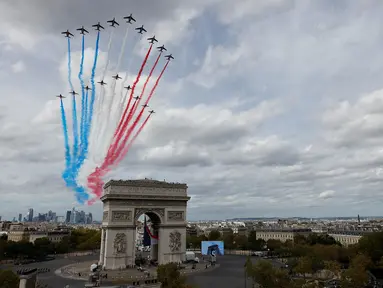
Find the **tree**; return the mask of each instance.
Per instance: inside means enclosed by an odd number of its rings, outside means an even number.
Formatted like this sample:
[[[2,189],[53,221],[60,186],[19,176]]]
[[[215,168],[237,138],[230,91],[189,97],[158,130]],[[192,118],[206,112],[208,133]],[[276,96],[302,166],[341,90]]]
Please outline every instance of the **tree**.
[[[185,288],[189,287],[186,283],[186,278],[182,276],[181,275],[179,271],[178,266],[176,263],[167,263],[169,264],[159,265],[157,268],[157,278],[158,280],[161,284],[161,288]]]
[[[264,250],[265,246],[266,246],[266,242],[262,239],[257,239],[256,231],[252,231],[249,233],[248,240],[248,249],[252,250],[253,251],[260,251]]]
[[[374,232],[376,233],[371,233],[362,237],[361,238],[358,243],[358,247],[361,252],[367,255],[371,258],[373,262],[378,262],[383,256],[383,232]]]
[[[246,236],[242,235],[237,235],[235,236],[234,237],[234,241],[233,241],[235,248],[242,250],[246,250],[248,247],[248,238]]]
[[[341,270],[341,267],[339,263],[335,261],[325,261],[324,264],[324,268],[327,270],[332,272],[336,278],[339,278]]]
[[[221,233],[217,230],[212,230],[209,234],[208,239],[209,241],[213,241],[220,240],[221,238]]]
[[[372,264],[371,259],[365,255],[361,254],[353,258],[351,262],[350,267],[342,273],[341,282],[342,288],[355,288],[364,287],[368,283],[369,277],[367,270]]]
[[[225,250],[226,249],[230,250],[235,248],[234,239],[235,238],[233,233],[230,233],[228,234],[223,237],[223,241],[225,246]]]
[[[295,265],[294,272],[300,274],[302,274],[306,279],[306,274],[311,274],[312,272],[312,264],[313,266],[312,260],[310,257],[306,256],[299,259],[296,266]]]
[[[19,286],[19,282],[20,282],[19,278],[16,274],[9,270],[0,270],[0,287],[3,288],[18,288]]]
[[[286,271],[278,268],[273,267],[270,261],[260,260],[253,266],[252,277],[254,282],[258,283],[261,288],[287,288],[291,287],[290,279]]]

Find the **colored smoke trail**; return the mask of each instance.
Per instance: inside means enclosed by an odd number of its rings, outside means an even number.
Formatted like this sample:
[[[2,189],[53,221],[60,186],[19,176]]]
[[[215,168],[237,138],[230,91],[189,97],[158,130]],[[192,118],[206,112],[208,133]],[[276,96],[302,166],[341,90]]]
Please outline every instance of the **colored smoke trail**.
[[[64,139],[65,159],[65,169],[62,175],[63,178],[67,185],[68,187],[69,185],[69,173],[71,162],[71,158],[69,142],[68,130],[65,112],[63,101],[61,98],[60,100],[61,120],[62,124]]]
[[[90,130],[93,116],[93,109],[95,98],[96,89],[95,88],[95,76],[98,59],[99,45],[100,36],[100,32],[98,31],[97,35],[95,51],[93,67],[92,68],[91,77],[90,82],[91,80],[91,97],[88,109],[89,109],[87,115],[86,122],[84,127],[85,141],[84,150],[82,154],[80,159],[81,163],[82,164],[87,156],[88,153],[89,139]]]
[[[101,87],[100,92],[95,103],[94,109],[94,113],[92,113],[94,116],[94,122],[93,126],[89,132],[90,141],[89,141],[92,146],[92,151],[100,151],[100,142],[102,138],[102,132],[104,129],[105,123],[103,114],[105,110],[104,104],[106,91],[105,87],[102,84]],[[106,63],[103,71],[101,75],[101,80],[104,80],[106,76],[110,63],[110,53],[114,36],[114,29],[112,29],[109,36],[106,54]],[[97,152],[92,157],[94,161],[97,161]]]
[[[133,137],[129,142],[127,146],[123,148],[121,153],[113,164],[114,165],[118,165],[116,164],[120,163],[127,153],[136,139],[140,134],[146,125],[149,120],[151,116],[151,112],[146,118],[137,131]]]
[[[81,142],[80,146],[80,150],[84,150],[83,149],[84,143],[84,133],[85,113],[85,108],[86,110],[85,101],[85,85],[83,77],[84,56],[85,44],[85,35],[83,35],[82,38],[81,59],[80,64],[80,68],[78,76],[79,81],[80,79],[81,87],[81,109],[80,130],[80,142]],[[81,151],[79,152],[82,153]]]
[[[70,39],[68,36],[67,40],[68,39],[67,41],[68,45],[68,62],[67,67],[68,65],[68,82],[70,86],[70,88],[73,92],[74,88],[73,90],[73,85],[71,77],[72,76],[71,61],[71,46]]]
[[[130,97],[133,97],[136,86],[139,81],[144,68],[150,55],[153,45],[154,44],[151,44],[144,59],[142,63],[139,71],[131,89]],[[121,137],[121,128],[126,125],[124,125],[126,119],[125,119],[127,111],[128,111],[128,107],[126,107],[120,120],[114,136],[118,138]],[[115,143],[116,143],[113,147],[117,145],[116,141]]]
[[[129,63],[128,61],[127,71],[121,85],[120,94],[120,98],[123,99],[122,102],[123,104],[126,103],[128,91],[127,92],[124,97],[123,93],[126,83],[129,76],[129,73],[133,57],[129,57]],[[142,37],[141,36],[139,40],[135,40],[135,43],[132,50],[132,54],[133,54],[138,44],[139,44]],[[118,115],[122,115],[123,111],[123,106],[121,106],[119,111]]]
[[[120,67],[125,50],[127,40],[129,32],[129,26],[127,26],[126,31],[124,36],[123,41],[120,52],[117,64],[116,71],[118,72]]]
[[[97,167],[93,173],[88,176],[88,186],[96,197],[92,199],[87,202],[88,205],[93,205],[96,200],[96,199],[101,197],[104,184],[102,177],[106,175],[110,170],[109,166],[104,168],[105,169],[101,169]],[[149,114],[136,132],[135,134],[131,140],[128,144],[123,150],[121,154],[121,157],[117,160],[121,161],[129,150],[136,139],[140,134],[144,128],[147,124],[151,116],[151,114]],[[118,164],[117,162],[112,164],[114,165]]]
[[[139,96],[138,102],[135,107],[130,116],[130,119],[129,116],[127,122],[128,124],[131,118],[135,113],[144,94],[148,83],[149,82],[154,71],[157,65],[162,54],[161,52],[160,52],[146,80],[143,87],[141,92]],[[147,104],[146,102],[145,106]]]
[[[115,164],[116,160],[117,159],[118,159],[118,163],[122,160],[123,156],[122,155],[122,159],[120,156],[121,152],[124,148],[134,128],[135,128],[143,114],[145,107],[142,107],[141,111],[140,112],[135,121],[128,131],[123,140],[123,141],[116,151],[113,154],[110,159],[113,164]],[[167,68],[170,61],[168,60],[164,66],[154,85],[151,90],[147,99],[145,102],[144,106],[148,104],[152,97],[164,73]],[[125,156],[126,152],[122,154]]]
[[[78,129],[77,116],[77,112],[76,97],[74,94],[72,97],[72,105],[73,131],[73,164],[72,162],[73,168],[73,173],[75,173],[76,165],[76,160],[78,152]],[[75,175],[72,176],[75,177]]]

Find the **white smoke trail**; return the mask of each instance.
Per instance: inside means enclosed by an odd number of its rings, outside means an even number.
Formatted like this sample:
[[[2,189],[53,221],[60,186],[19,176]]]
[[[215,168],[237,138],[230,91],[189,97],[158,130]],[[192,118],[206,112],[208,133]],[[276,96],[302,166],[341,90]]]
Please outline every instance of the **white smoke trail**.
[[[123,99],[123,93],[124,89],[124,88],[126,84],[129,74],[130,70],[130,65],[131,67],[133,56],[132,58],[134,51],[135,51],[137,46],[141,40],[143,36],[142,33],[138,40],[136,40],[131,53],[132,56],[129,59],[128,65],[127,68],[127,72],[122,82],[120,92],[120,98],[124,100],[123,101],[123,103],[126,103],[127,97],[127,93]],[[118,115],[122,115],[123,108],[122,106],[121,113]]]
[[[96,97],[93,119],[93,123],[91,129],[90,138],[89,142],[90,144],[90,148],[92,159],[90,159],[96,163],[103,161],[102,154],[103,153],[99,153],[98,146],[99,137],[100,137],[99,133],[101,129],[103,116],[104,113],[105,91],[106,90],[104,86],[100,86],[100,92],[97,98]],[[106,76],[110,62],[109,57],[110,59],[110,52],[114,36],[114,29],[112,29],[109,35],[109,37],[106,54],[106,63],[103,71],[100,80],[104,80]]]
[[[102,160],[106,156],[107,150],[113,138],[113,132],[116,127],[114,127],[116,121],[111,121],[112,115],[115,115],[116,113],[115,107],[114,107],[116,91],[117,79],[115,79],[112,84],[109,95],[111,96],[106,102],[102,109],[104,110],[103,117],[104,121],[101,125],[97,141],[97,148],[102,154]],[[129,33],[129,26],[128,26],[125,33],[121,47],[116,68],[116,73],[118,74],[122,61],[125,51],[125,49]]]

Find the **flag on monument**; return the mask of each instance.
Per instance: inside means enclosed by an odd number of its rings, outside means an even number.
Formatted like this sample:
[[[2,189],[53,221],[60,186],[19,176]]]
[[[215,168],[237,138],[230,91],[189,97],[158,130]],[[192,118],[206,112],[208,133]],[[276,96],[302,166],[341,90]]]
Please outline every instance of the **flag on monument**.
[[[147,227],[146,218],[145,216],[144,225],[144,234],[143,245],[146,246],[154,245],[158,244],[158,236],[153,235],[150,230],[148,226]]]
[[[148,233],[148,229],[146,221],[146,217],[145,216],[144,225],[144,233],[143,242],[143,246],[150,246],[151,244],[150,234]]]

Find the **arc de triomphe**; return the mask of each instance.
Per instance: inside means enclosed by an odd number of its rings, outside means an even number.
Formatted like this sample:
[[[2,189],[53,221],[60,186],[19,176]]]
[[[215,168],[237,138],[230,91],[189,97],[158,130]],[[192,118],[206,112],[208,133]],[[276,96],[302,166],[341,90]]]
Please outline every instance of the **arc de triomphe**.
[[[151,250],[152,259],[157,259],[159,264],[165,264],[171,262],[180,262],[185,260],[186,244],[186,221],[187,203],[190,198],[187,194],[187,185],[178,183],[170,183],[163,181],[159,181],[146,179],[144,180],[112,180],[105,184],[104,189],[104,193],[100,200],[103,202],[103,213],[100,256],[100,264],[104,269],[111,270],[119,269],[133,266],[135,261],[136,245],[136,225],[138,218],[145,213],[151,220],[154,232],[158,238],[158,245],[152,245]]]

